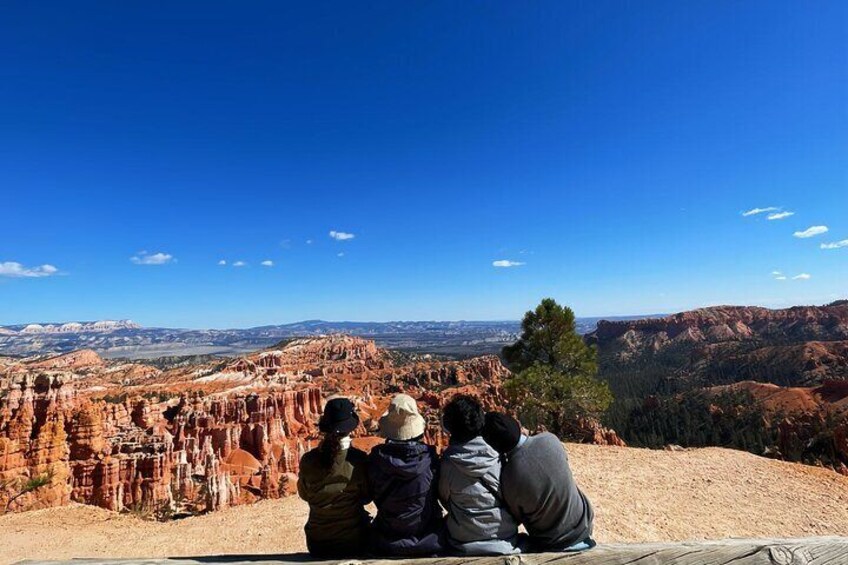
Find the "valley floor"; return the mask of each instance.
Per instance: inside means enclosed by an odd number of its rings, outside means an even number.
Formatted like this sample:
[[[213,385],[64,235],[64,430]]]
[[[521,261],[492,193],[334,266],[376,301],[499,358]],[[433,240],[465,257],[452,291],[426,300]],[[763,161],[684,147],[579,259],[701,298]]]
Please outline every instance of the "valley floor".
[[[715,448],[668,451],[567,444],[575,474],[596,509],[596,539],[600,542],[631,542],[738,537],[793,537],[848,534],[848,478],[824,469],[770,460],[742,452]],[[0,517],[0,565],[5,565],[25,558],[120,557],[154,557],[202,555],[288,553],[306,550],[302,530],[308,507],[295,497],[227,509],[217,513],[166,523],[151,522],[97,508],[77,505]]]

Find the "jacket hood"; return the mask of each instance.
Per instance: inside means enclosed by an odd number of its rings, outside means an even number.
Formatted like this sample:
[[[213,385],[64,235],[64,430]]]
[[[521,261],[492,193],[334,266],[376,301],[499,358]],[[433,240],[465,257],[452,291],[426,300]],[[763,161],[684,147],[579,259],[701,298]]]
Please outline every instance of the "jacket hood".
[[[409,478],[421,475],[429,469],[433,460],[430,446],[420,442],[387,442],[374,449],[372,463],[378,466],[382,472],[388,475],[404,478]]]
[[[445,454],[463,474],[473,477],[478,478],[492,472],[492,467],[499,464],[499,457],[496,451],[486,443],[481,435],[465,443],[450,445]]]

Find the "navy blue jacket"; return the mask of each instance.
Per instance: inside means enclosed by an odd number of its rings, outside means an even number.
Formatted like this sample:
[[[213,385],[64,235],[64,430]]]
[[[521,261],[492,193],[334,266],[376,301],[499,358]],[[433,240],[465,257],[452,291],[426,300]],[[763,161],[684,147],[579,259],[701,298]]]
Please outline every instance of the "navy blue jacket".
[[[399,556],[426,556],[438,554],[443,548],[443,524],[442,511],[438,501],[438,480],[439,460],[434,447],[416,441],[406,442],[387,442],[372,449],[368,468],[370,489],[378,511],[372,526],[372,549],[379,554]]]

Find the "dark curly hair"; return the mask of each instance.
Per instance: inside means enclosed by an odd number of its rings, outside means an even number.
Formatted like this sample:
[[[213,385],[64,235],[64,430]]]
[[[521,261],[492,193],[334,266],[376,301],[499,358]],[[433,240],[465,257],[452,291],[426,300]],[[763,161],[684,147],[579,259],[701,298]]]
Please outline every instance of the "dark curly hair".
[[[450,443],[464,443],[481,435],[485,422],[485,413],[481,404],[477,398],[464,394],[458,394],[453,397],[445,407],[443,413],[443,425],[450,435]]]

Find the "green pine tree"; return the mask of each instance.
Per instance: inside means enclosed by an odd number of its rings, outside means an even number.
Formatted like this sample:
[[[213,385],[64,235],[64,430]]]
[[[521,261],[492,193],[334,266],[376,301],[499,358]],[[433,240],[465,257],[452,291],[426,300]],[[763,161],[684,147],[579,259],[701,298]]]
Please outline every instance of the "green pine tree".
[[[561,306],[552,299],[546,298],[533,310],[526,313],[522,322],[522,335],[516,343],[503,349],[503,356],[514,375],[504,384],[511,399],[518,407],[522,420],[530,427],[543,426],[563,438],[569,437],[575,421],[580,418],[598,418],[608,409],[612,401],[612,394],[607,384],[597,379],[598,368],[595,348],[586,345],[576,328],[574,313],[570,308]]]

